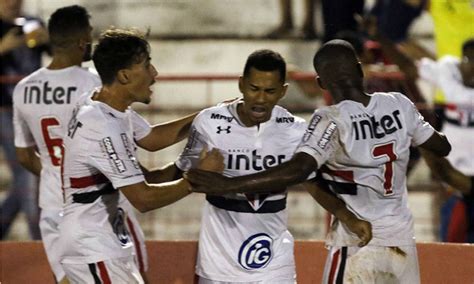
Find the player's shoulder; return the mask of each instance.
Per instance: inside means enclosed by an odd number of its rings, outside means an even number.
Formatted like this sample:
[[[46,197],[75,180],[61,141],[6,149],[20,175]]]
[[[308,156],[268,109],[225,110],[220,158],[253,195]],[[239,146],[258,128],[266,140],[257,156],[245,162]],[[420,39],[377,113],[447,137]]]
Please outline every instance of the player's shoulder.
[[[17,84],[17,86],[23,86],[31,82],[36,82],[37,80],[42,78],[44,74],[45,67],[42,67],[33,72],[27,76],[21,79]]]
[[[273,108],[272,114],[272,118],[271,118],[273,122],[274,123],[282,127],[293,128],[306,128],[307,125],[306,121],[302,118],[293,114],[285,108],[281,106],[277,105]]]
[[[406,102],[411,102],[409,98],[405,95],[399,92],[376,92],[370,95],[372,100],[374,99],[379,103],[383,104],[387,104],[399,102],[405,103]]]
[[[233,115],[229,110],[229,105],[225,104],[214,106],[202,110],[196,117],[194,120],[195,124],[213,124],[213,122],[224,121],[226,121],[230,123],[234,121],[235,119]]]

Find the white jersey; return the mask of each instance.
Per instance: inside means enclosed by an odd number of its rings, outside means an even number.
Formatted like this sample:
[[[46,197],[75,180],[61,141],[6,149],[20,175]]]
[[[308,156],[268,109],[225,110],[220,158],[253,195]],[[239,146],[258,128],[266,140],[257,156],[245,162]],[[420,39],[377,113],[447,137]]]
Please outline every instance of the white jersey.
[[[474,175],[474,88],[467,87],[463,84],[462,77],[459,67],[460,62],[458,58],[450,56],[446,56],[437,61],[425,58],[420,61],[419,70],[420,77],[428,81],[442,90],[445,96],[446,102],[446,106],[445,111],[446,121],[443,126],[443,132],[445,133],[452,145],[452,150],[447,157],[455,168],[467,175]]]
[[[20,148],[37,146],[42,166],[40,182],[39,206],[44,209],[61,209],[63,203],[61,187],[60,167],[62,139],[73,110],[79,97],[85,92],[89,91],[100,85],[100,80],[98,76],[81,67],[75,66],[59,70],[52,70],[45,68],[41,68],[19,82],[15,88],[13,97],[14,113],[15,146]]]
[[[287,228],[286,192],[263,194],[228,194],[224,196],[215,196],[207,195],[202,219],[196,272],[199,276],[216,281],[244,282],[283,277],[294,278],[295,272],[293,253],[293,238]],[[230,177],[256,173],[290,160],[307,126],[304,120],[293,115],[281,107],[275,105],[270,120],[257,126],[247,127],[242,124],[238,116],[236,108],[240,101],[231,104],[209,108],[202,111],[194,120],[187,146],[176,163],[177,167],[184,171],[197,166],[200,151],[205,145],[207,149],[218,148],[224,157],[225,168],[223,174]]]
[[[127,228],[127,216],[128,201],[119,194],[117,188],[143,182],[144,177],[136,158],[136,148],[133,132],[136,128],[137,121],[133,117],[140,117],[129,108],[124,112],[120,112],[101,102],[89,100],[87,104],[82,106],[75,112],[68,125],[67,135],[64,139],[63,180],[65,199],[64,220],[60,229],[62,240],[66,248],[62,263],[91,263],[114,258],[126,257],[133,253],[132,234]],[[143,129],[149,124],[142,119]]]
[[[337,195],[344,200],[348,208],[358,216],[372,224],[373,238],[369,244],[374,245],[385,246],[414,245],[413,219],[407,204],[406,171],[409,158],[409,147],[422,144],[434,133],[434,129],[426,122],[409,99],[398,93],[376,93],[371,95],[370,101],[367,107],[357,102],[345,100],[335,105],[316,110],[301,143],[296,152],[305,152],[315,158],[323,178]],[[336,220],[328,237],[328,244],[336,246],[356,246],[359,239]]]

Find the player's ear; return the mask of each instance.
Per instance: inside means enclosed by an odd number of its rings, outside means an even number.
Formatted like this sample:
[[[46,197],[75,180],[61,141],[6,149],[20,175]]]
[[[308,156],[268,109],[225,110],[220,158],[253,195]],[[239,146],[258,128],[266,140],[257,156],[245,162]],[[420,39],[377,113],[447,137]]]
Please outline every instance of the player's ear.
[[[364,78],[364,72],[363,74],[362,64],[359,62],[358,61],[357,67],[359,74],[361,78]]]
[[[325,85],[324,84],[321,80],[319,76],[318,77],[317,75],[316,80],[318,84],[322,89],[326,89]]]
[[[120,69],[122,70],[119,70],[117,76],[117,80],[122,84],[127,84],[129,81],[129,76],[127,72],[128,71],[124,69]]]
[[[239,86],[239,90],[243,95],[243,84],[244,84],[243,80],[244,80],[243,76],[240,76],[239,79],[239,83],[238,81]]]

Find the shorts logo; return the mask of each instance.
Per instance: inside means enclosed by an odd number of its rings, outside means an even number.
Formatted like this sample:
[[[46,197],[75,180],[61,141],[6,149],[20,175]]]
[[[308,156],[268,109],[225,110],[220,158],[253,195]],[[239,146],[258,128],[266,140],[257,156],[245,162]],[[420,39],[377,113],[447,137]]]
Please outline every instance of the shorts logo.
[[[113,222],[113,230],[115,233],[119,241],[122,246],[125,246],[131,242],[127,228],[125,224],[126,215],[125,211],[121,208],[118,208],[116,217],[115,218]]]
[[[263,233],[259,233],[252,236],[247,239],[242,245],[239,251],[238,260],[239,264],[244,268],[248,270],[252,270],[262,268],[268,265],[272,258],[272,246],[273,240],[267,234]]]

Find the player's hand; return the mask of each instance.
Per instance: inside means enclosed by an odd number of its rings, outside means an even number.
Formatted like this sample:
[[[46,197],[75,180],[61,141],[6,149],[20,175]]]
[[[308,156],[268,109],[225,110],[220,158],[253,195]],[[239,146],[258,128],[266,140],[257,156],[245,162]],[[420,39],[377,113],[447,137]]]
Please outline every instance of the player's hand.
[[[209,194],[221,194],[228,190],[230,185],[230,179],[217,173],[198,169],[192,169],[184,174],[184,178],[190,182],[193,188],[192,189],[193,192],[197,192]]]
[[[200,154],[198,166],[197,168],[202,170],[219,173],[222,173],[224,169],[224,158],[222,154],[218,150],[214,148],[210,151],[208,153],[207,148],[204,148],[201,152]]]
[[[370,223],[364,220],[359,219],[355,217],[344,222],[344,223],[352,233],[356,234],[359,237],[360,241],[358,244],[359,247],[362,247],[368,244],[372,238],[372,228]]]

